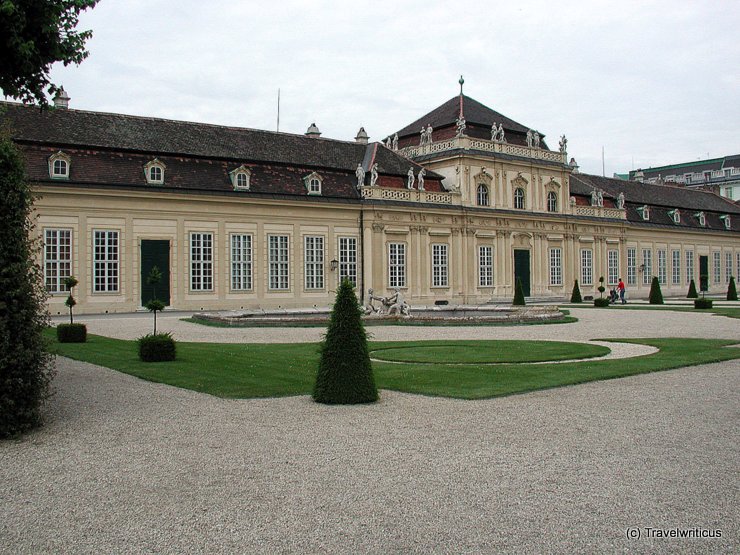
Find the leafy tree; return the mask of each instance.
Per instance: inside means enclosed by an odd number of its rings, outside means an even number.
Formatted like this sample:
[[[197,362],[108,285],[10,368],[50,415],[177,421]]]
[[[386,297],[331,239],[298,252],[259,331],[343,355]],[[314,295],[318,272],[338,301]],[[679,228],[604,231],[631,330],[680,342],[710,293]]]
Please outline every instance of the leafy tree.
[[[597,289],[600,293],[600,298],[603,298],[603,294],[605,291],[606,290],[604,286],[604,277],[602,276],[600,276],[599,281],[600,284],[598,288]]]
[[[583,301],[578,282],[578,280],[575,280],[570,300],[571,303],[582,303]]]
[[[340,284],[325,338],[321,346],[321,356],[312,398],[318,402],[328,404],[350,404],[377,402],[378,394],[373,375],[367,342],[367,336],[361,317],[361,310],[351,283],[346,279]]]
[[[690,282],[689,289],[687,294],[687,298],[698,298],[698,294],[696,288],[695,281],[692,279]]]
[[[84,43],[93,35],[91,31],[75,31],[81,12],[96,5],[99,0],[0,0],[0,49],[4,53],[0,58],[0,87],[6,95],[28,103],[48,104],[45,91],[52,95],[60,89],[50,81],[49,76],[52,65],[56,62],[61,62],[66,66],[72,63],[79,64],[88,56]]]
[[[512,305],[516,306],[525,306],[525,298],[523,289],[523,285],[520,278],[517,278],[516,283],[515,290],[515,294]]]
[[[735,280],[734,276],[731,276],[726,297],[726,300],[732,300],[737,301],[738,297]]]
[[[64,279],[64,283],[69,292],[69,296],[65,301],[65,305],[69,308],[70,316],[70,324],[73,324],[73,307],[77,304],[76,301],[72,295],[72,289],[78,284],[78,280],[73,276],[70,276]]]
[[[156,286],[162,281],[162,274],[157,266],[153,266],[147,278],[147,283],[152,286],[153,298],[147,302],[146,307],[149,311],[153,312],[154,318],[154,323],[153,334],[157,335],[157,312],[165,309],[165,303],[157,299],[156,292]]]
[[[655,276],[653,276],[649,296],[649,304],[664,304],[664,302],[658,278]]]
[[[48,396],[53,372],[51,357],[46,351],[42,331],[50,322],[44,305],[46,294],[40,269],[33,261],[39,244],[32,239],[33,225],[30,218],[32,198],[24,173],[24,166],[18,151],[9,139],[0,137],[0,266],[0,437],[15,436],[41,423],[41,405]]]

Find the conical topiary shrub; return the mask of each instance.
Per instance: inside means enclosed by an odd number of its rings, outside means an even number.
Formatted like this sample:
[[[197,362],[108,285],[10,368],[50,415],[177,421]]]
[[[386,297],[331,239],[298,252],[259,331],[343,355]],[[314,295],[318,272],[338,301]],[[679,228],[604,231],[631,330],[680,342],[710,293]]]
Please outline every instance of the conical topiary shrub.
[[[348,280],[343,280],[339,287],[325,338],[321,346],[321,356],[312,398],[318,402],[328,404],[354,404],[375,402],[379,397],[373,376],[367,343],[367,336],[361,318],[361,310],[351,284]]]
[[[730,282],[728,288],[726,299],[729,300],[737,301],[738,299],[737,291],[734,276],[730,276]]]
[[[520,278],[517,278],[516,283],[515,290],[515,294],[512,305],[516,306],[525,306],[525,298],[523,290],[523,286]]]
[[[664,304],[664,302],[658,278],[654,276],[652,279],[651,287],[649,297],[649,304]]]
[[[693,279],[690,282],[689,289],[687,294],[687,298],[698,298],[698,295],[695,283]]]
[[[582,303],[583,301],[578,282],[578,280],[575,280],[570,300],[571,303]]]

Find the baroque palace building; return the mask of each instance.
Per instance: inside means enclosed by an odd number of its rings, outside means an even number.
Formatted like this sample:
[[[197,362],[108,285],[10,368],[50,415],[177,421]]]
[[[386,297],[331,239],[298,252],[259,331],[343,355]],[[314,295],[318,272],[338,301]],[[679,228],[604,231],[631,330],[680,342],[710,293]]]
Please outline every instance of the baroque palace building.
[[[539,299],[566,300],[577,278],[584,295],[596,295],[600,275],[610,287],[623,276],[630,298],[647,297],[652,276],[658,276],[666,295],[685,295],[690,280],[704,277],[709,293],[722,294],[740,266],[740,207],[712,193],[678,187],[619,180],[578,173],[576,162],[567,163],[565,136],[556,150],[548,148],[543,135],[461,94],[380,142],[370,143],[362,127],[353,143],[322,138],[315,124],[303,135],[68,109],[66,94],[55,100],[56,108],[47,110],[6,102],[0,103],[0,119],[24,154],[27,172],[36,193],[36,228],[43,245],[40,255],[52,314],[65,312],[64,276],[76,275],[78,308],[83,313],[138,311],[154,293],[146,279],[154,265],[164,274],[155,294],[171,307],[184,310],[310,308],[331,305],[339,279],[352,279],[363,301],[369,288],[382,295],[399,288],[410,305],[510,303],[517,278],[522,280],[526,295]]]

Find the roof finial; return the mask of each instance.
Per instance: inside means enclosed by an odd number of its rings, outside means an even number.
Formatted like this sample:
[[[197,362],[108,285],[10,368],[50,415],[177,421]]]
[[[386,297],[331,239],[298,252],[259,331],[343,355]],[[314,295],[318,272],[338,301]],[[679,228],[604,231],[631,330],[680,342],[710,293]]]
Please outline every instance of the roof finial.
[[[459,81],[460,89],[460,93],[461,97],[463,95],[463,91],[464,79],[462,75],[461,74]]]

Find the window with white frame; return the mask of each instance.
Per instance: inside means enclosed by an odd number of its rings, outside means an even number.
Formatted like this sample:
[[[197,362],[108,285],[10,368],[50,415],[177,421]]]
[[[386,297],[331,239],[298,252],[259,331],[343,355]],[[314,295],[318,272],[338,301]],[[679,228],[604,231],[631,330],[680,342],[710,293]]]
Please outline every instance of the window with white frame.
[[[699,225],[703,227],[706,225],[706,220],[705,213],[703,212],[699,212],[695,214],[695,216],[698,220]]]
[[[636,249],[631,247],[627,249],[627,285],[637,285],[636,262]]]
[[[725,283],[729,285],[730,278],[733,274],[732,273],[733,258],[732,253],[725,253]]]
[[[680,250],[672,250],[672,285],[681,285],[681,254]]]
[[[721,252],[713,252],[713,283],[717,284],[721,283]]]
[[[118,292],[119,288],[119,231],[94,230],[93,235],[93,292],[107,293]]]
[[[46,289],[51,293],[60,293],[68,290],[64,283],[65,278],[70,277],[72,269],[72,229],[44,229],[44,277]]]
[[[493,264],[493,247],[485,245],[486,246],[479,246],[479,287],[491,287],[494,285]]]
[[[68,179],[70,174],[70,169],[71,157],[61,151],[49,157],[49,174],[52,179]]]
[[[483,184],[479,184],[477,187],[477,204],[480,206],[489,206],[490,202],[489,201],[489,190],[487,185]]]
[[[581,285],[593,285],[593,253],[592,249],[581,249]]]
[[[204,232],[190,232],[190,287],[191,291],[209,291],[213,290],[213,234]]]
[[[680,224],[681,220],[680,211],[677,209],[675,209],[668,212],[668,213],[672,220],[675,224]]]
[[[148,184],[164,184],[165,165],[157,159],[155,159],[145,164],[144,169],[145,177]]]
[[[268,257],[269,267],[268,282],[270,290],[289,290],[289,236],[285,235],[268,235]]]
[[[514,209],[525,209],[525,194],[523,188],[516,188],[514,192]]]
[[[547,212],[558,212],[557,201],[557,193],[550,191],[547,195]]]
[[[723,223],[725,229],[731,229],[731,219],[729,215],[722,215],[721,214],[720,219]]]
[[[308,195],[320,195],[322,192],[322,178],[317,172],[313,172],[305,177],[304,181]]]
[[[249,190],[250,188],[251,171],[243,165],[230,172],[229,173],[232,185],[235,190]]]
[[[231,289],[235,291],[247,291],[252,289],[253,285],[253,274],[252,270],[253,252],[253,238],[251,234],[232,234],[230,239],[231,255]]]
[[[661,285],[665,285],[667,282],[667,255],[666,250],[660,249],[657,251],[658,265],[658,280]]]
[[[401,288],[406,287],[406,247],[405,243],[388,243],[388,265],[389,287],[394,288]]]
[[[558,247],[549,248],[549,284],[552,286],[559,286],[563,284],[562,269],[562,249]]]
[[[353,286],[357,286],[357,239],[354,237],[339,237],[339,276],[340,282],[346,279],[350,281]]]
[[[305,289],[322,289],[324,286],[324,236],[304,236],[304,257],[305,279]]]
[[[638,212],[641,216],[644,221],[649,221],[650,217],[650,211],[649,206],[645,205],[644,206],[638,207],[637,210]]]
[[[611,249],[607,251],[607,283],[610,285],[615,285],[618,283],[619,273],[619,251],[615,249]]]
[[[650,285],[652,280],[652,250],[648,249],[643,249],[642,253],[643,255],[643,279],[642,281],[644,285]]]
[[[448,287],[448,244],[432,244],[432,287]]]
[[[694,278],[694,254],[693,250],[685,250],[686,272],[686,283],[689,284]]]

